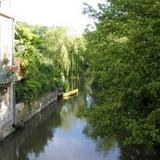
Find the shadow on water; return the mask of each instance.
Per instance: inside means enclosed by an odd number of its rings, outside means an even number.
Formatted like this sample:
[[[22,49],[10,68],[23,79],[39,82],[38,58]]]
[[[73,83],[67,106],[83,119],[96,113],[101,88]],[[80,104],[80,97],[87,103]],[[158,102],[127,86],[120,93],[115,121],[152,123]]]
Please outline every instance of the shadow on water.
[[[0,146],[0,160],[36,160],[34,159],[41,160],[51,160],[49,159],[59,160],[63,159],[68,160],[95,160],[99,159],[102,160],[106,159],[106,155],[100,152],[96,147],[96,143],[84,134],[83,130],[86,125],[85,120],[81,119],[76,116],[79,110],[80,106],[84,106],[91,103],[91,96],[88,101],[86,96],[89,96],[89,92],[84,91],[84,84],[79,85],[79,86],[80,91],[79,95],[71,98],[66,101],[60,102],[53,104],[47,108],[41,113],[34,117],[31,121],[27,123],[24,129],[16,132],[10,136],[5,140],[3,142]]]
[[[44,146],[47,145],[48,141],[51,140],[54,135],[54,128],[58,127],[61,123],[60,113],[60,109],[55,103],[54,106],[49,107],[41,113],[40,113],[36,116],[28,123],[26,125],[24,129],[16,132],[10,136],[1,144],[0,149],[0,159],[3,160],[27,160],[28,158],[28,153],[32,153],[33,151],[36,155],[37,154],[44,151]]]
[[[95,139],[87,135],[87,126],[89,125],[84,119],[77,117],[77,113],[78,113],[81,106],[88,106],[93,105],[93,101],[91,95],[92,91],[89,87],[90,83],[82,83],[76,84],[79,88],[80,91],[78,96],[75,96],[65,101],[57,102],[51,105],[32,119],[31,121],[27,123],[24,129],[16,132],[7,138],[0,146],[0,160],[64,160],[126,160],[154,160],[152,159],[158,160],[157,154],[153,154],[149,156],[149,151],[146,155],[146,151],[142,151],[141,149],[134,146],[130,147],[124,147],[119,143],[115,137],[109,137],[104,140],[100,139]]]

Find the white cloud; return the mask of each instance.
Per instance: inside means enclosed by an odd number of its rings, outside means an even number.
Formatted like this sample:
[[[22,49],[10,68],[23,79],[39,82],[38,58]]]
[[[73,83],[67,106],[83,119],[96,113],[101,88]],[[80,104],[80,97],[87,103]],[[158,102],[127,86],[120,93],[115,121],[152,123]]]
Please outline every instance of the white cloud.
[[[87,24],[91,22],[87,17],[87,16],[82,15],[83,3],[84,1],[89,3],[93,5],[97,4],[97,2],[102,0],[44,0],[46,1],[38,0],[13,0],[12,4],[15,17],[18,20],[25,21],[32,24],[41,24],[49,26],[54,26],[52,25],[61,26],[66,26],[78,31],[78,32],[82,32],[86,25]]]

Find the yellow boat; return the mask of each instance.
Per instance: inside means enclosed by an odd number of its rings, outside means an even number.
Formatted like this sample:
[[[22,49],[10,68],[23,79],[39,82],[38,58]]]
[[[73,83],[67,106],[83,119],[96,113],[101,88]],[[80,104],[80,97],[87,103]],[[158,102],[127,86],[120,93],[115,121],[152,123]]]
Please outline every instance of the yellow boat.
[[[64,93],[63,92],[63,97],[67,97],[72,96],[78,93],[80,91],[78,89],[74,89],[74,90]]]

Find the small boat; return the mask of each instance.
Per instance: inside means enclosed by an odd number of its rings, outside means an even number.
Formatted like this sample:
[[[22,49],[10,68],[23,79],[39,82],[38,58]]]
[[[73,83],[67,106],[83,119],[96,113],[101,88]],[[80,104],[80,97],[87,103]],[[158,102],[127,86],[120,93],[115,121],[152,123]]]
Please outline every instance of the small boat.
[[[74,94],[76,95],[68,96],[63,97],[63,100],[67,100],[77,95],[78,94]]]
[[[74,89],[74,90],[64,93],[63,92],[63,97],[67,97],[75,95],[80,91],[78,89]]]

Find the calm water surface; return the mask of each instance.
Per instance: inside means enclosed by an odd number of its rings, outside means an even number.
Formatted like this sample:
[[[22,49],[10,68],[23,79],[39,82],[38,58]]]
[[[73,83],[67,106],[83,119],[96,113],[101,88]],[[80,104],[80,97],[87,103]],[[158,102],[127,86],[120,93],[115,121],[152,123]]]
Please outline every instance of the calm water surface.
[[[0,146],[0,160],[118,160],[123,159],[122,153],[129,159],[136,159],[134,156],[138,153],[137,160],[140,160],[139,156],[144,159],[146,157],[141,156],[137,150],[134,150],[134,152],[123,149],[123,152],[115,138],[110,138],[104,142],[94,140],[85,135],[85,129],[87,125],[86,121],[77,117],[78,112],[80,107],[85,105],[89,107],[89,106],[93,104],[93,100],[90,95],[91,91],[90,88],[84,87],[82,84],[79,95],[71,98],[62,102],[57,102],[53,104],[46,109],[41,113],[36,116],[28,123],[26,125],[24,129],[16,132],[7,138]]]
[[[5,140],[0,146],[0,160],[107,160],[118,160],[120,155],[120,150],[116,142],[110,149],[106,150],[100,150],[96,142],[88,137],[84,133],[84,129],[87,125],[85,120],[77,117],[77,113],[80,107],[84,105],[90,106],[93,100],[87,91],[81,86],[83,88],[80,92],[78,96],[75,96],[70,99],[66,100],[62,102],[57,102],[53,104],[46,109],[35,117],[28,123],[26,125],[24,129],[16,132]]]

